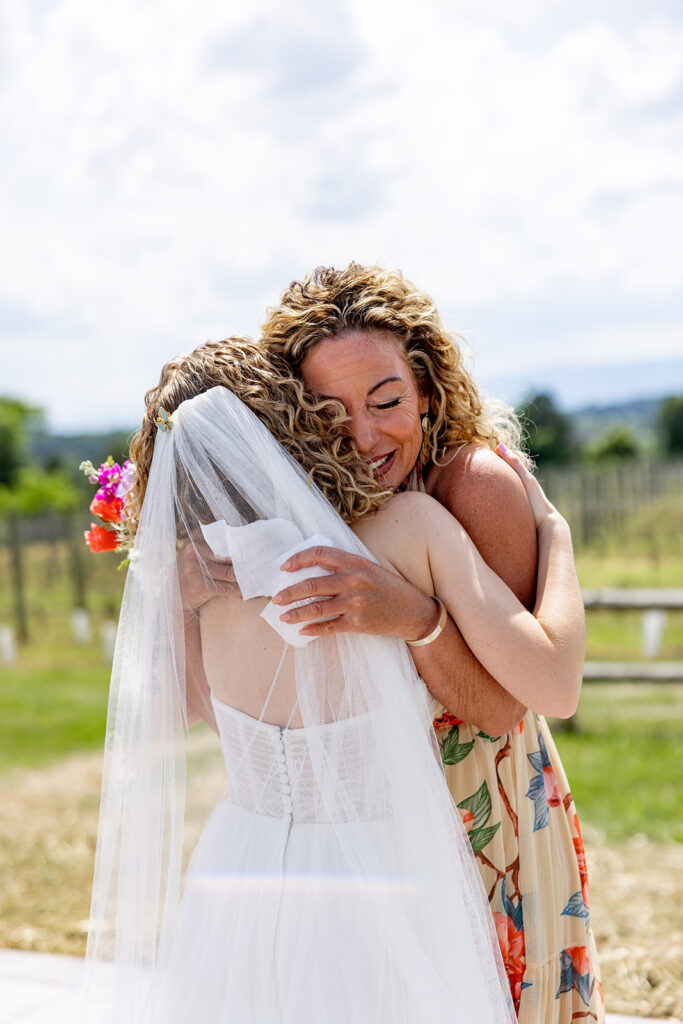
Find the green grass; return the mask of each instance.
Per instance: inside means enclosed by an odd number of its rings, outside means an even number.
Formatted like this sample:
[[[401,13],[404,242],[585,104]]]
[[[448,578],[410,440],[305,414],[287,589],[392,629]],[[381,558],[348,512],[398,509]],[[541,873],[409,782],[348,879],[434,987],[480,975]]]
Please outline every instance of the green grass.
[[[31,639],[13,666],[0,667],[0,770],[45,765],[69,752],[99,749],[103,742],[110,667],[100,646],[99,631],[102,620],[116,618],[125,577],[116,571],[117,556],[85,554],[88,571],[88,602],[92,625],[92,641],[81,648],[72,639],[69,616],[72,603],[67,566],[67,552],[62,545],[32,545],[26,555]],[[683,788],[680,784],[680,751],[683,747],[683,686],[613,685],[585,685],[578,716],[579,733],[554,732],[583,821],[602,830],[610,842],[641,832],[656,840],[683,839]],[[597,546],[579,551],[577,561],[581,582],[587,586],[679,586],[683,584],[683,538],[680,530],[681,512],[668,501],[633,519],[618,538],[603,538]],[[642,658],[640,613],[592,612],[588,618],[588,654],[589,659],[626,660]],[[683,661],[683,613],[669,613],[660,658]],[[0,622],[11,621],[7,552],[0,554]]]
[[[20,648],[16,664],[0,667],[0,771],[45,764],[66,753],[101,748],[105,729],[110,665],[101,647],[100,628],[105,619],[116,619],[125,576],[116,571],[117,558],[110,555],[92,556],[87,564],[89,573],[88,604],[91,621],[91,641],[83,646],[76,644],[71,633],[70,612],[72,603],[67,568],[67,554],[63,546],[32,545],[26,552],[26,568],[30,638],[28,644]],[[0,622],[12,622],[7,554],[3,552],[0,561]]]
[[[9,673],[6,668],[0,674],[0,772],[19,767],[36,767],[49,762],[63,754],[101,747],[104,735],[110,667],[92,660],[71,655],[66,664],[56,664],[49,667],[20,666]]]
[[[681,750],[683,746],[683,685],[645,686],[630,684],[591,684],[584,686],[577,718],[578,732],[563,732],[554,726],[553,732],[582,821],[601,831],[610,843],[641,832],[656,841],[676,840],[683,843],[683,787],[681,783]]]
[[[607,531],[590,546],[579,548],[576,552],[576,563],[580,581],[583,587],[683,587],[683,496],[662,498],[648,509],[634,514],[618,530]]]

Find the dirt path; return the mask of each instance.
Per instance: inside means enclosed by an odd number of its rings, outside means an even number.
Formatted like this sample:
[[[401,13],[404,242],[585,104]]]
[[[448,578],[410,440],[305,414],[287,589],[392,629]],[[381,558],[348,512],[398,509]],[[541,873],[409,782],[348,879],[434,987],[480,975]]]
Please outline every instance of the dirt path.
[[[0,947],[77,954],[84,952],[97,822],[101,760],[99,755],[70,757],[51,770],[18,773],[0,778]],[[683,845],[654,845],[639,837],[617,846],[606,846],[587,827],[584,831],[589,862],[594,927],[601,959],[607,1006],[610,1011],[662,1017],[683,1015]],[[199,767],[190,804],[201,804],[201,811],[192,823],[192,843],[205,814],[222,792],[225,780],[212,740],[199,736],[191,759]]]

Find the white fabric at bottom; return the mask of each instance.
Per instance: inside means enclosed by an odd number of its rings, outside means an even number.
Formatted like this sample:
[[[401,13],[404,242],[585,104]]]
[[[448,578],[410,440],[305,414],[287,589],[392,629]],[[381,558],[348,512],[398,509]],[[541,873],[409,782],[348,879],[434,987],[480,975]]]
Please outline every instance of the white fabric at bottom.
[[[378,857],[384,865],[396,860],[387,819],[348,822],[342,829],[314,818],[322,816],[305,762],[306,730],[285,730],[256,720],[214,699],[231,784],[229,797],[216,807],[199,840],[189,869],[177,932],[162,983],[163,1008],[155,1007],[152,1019],[169,1022],[198,1021],[209,1024],[360,1024],[411,1020],[411,991],[429,982],[398,977],[373,927],[378,901],[399,901],[412,913],[419,894],[397,875],[362,884],[348,876],[340,840],[356,843],[355,831],[372,834]],[[367,789],[353,774],[353,749],[367,737],[367,715],[320,727],[324,742],[346,751],[349,792],[363,802]],[[259,813],[235,801],[270,806],[273,814]]]

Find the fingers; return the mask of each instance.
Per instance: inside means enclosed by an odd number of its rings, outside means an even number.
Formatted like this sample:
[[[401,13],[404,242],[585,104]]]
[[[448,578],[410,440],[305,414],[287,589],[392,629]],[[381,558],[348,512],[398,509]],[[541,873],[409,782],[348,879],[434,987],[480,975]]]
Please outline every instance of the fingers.
[[[281,621],[291,624],[309,621],[325,617],[335,616],[343,613],[346,609],[346,601],[341,598],[333,598],[329,599],[312,601],[298,607],[288,610],[279,616]]]
[[[500,443],[496,450],[499,455],[519,476],[524,487],[538,528],[542,520],[552,513],[556,512],[555,508],[546,496],[540,484],[536,478],[525,465],[522,459],[515,453],[507,449],[505,445]]]
[[[524,483],[528,480],[535,480],[533,475],[526,466],[521,458],[514,452],[508,449],[504,444],[500,443],[496,449],[497,453],[507,464],[512,467]]]
[[[313,566],[318,566],[331,570],[348,569],[365,562],[365,559],[333,547],[319,545],[297,553],[289,558],[280,566],[281,570],[289,572]]]
[[[284,589],[272,597],[273,604],[284,605],[292,604],[297,601],[306,600],[319,597],[333,597],[350,589],[349,582],[345,575],[340,573],[335,573],[329,576],[317,577],[309,577],[294,584]]]
[[[299,630],[300,635],[304,636],[319,637],[347,632],[356,630],[349,630],[349,627],[343,615],[328,621],[312,624]]]

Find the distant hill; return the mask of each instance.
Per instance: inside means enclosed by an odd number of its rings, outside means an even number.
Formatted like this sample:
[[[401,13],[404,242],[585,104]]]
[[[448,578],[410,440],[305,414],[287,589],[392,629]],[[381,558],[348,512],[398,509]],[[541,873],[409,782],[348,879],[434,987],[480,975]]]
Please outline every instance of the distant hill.
[[[657,401],[668,395],[683,393],[683,357],[625,363],[604,363],[592,365],[538,366],[522,374],[481,373],[476,376],[486,392],[502,398],[515,406],[528,395],[541,392],[552,394],[563,411],[582,409],[589,407],[605,408],[625,404],[637,404],[646,400]]]
[[[91,460],[96,466],[111,455],[118,461],[126,458],[130,439],[135,431],[120,429],[99,434],[95,433],[60,435],[45,433],[34,434],[30,439],[30,455],[32,460],[47,468],[59,466],[68,471],[72,471],[78,474],[78,467],[83,460]]]
[[[570,412],[576,439],[581,443],[590,443],[599,439],[615,426],[628,426],[633,432],[644,449],[652,449],[657,443],[656,424],[658,410],[662,399],[641,399],[606,405],[590,405]]]

